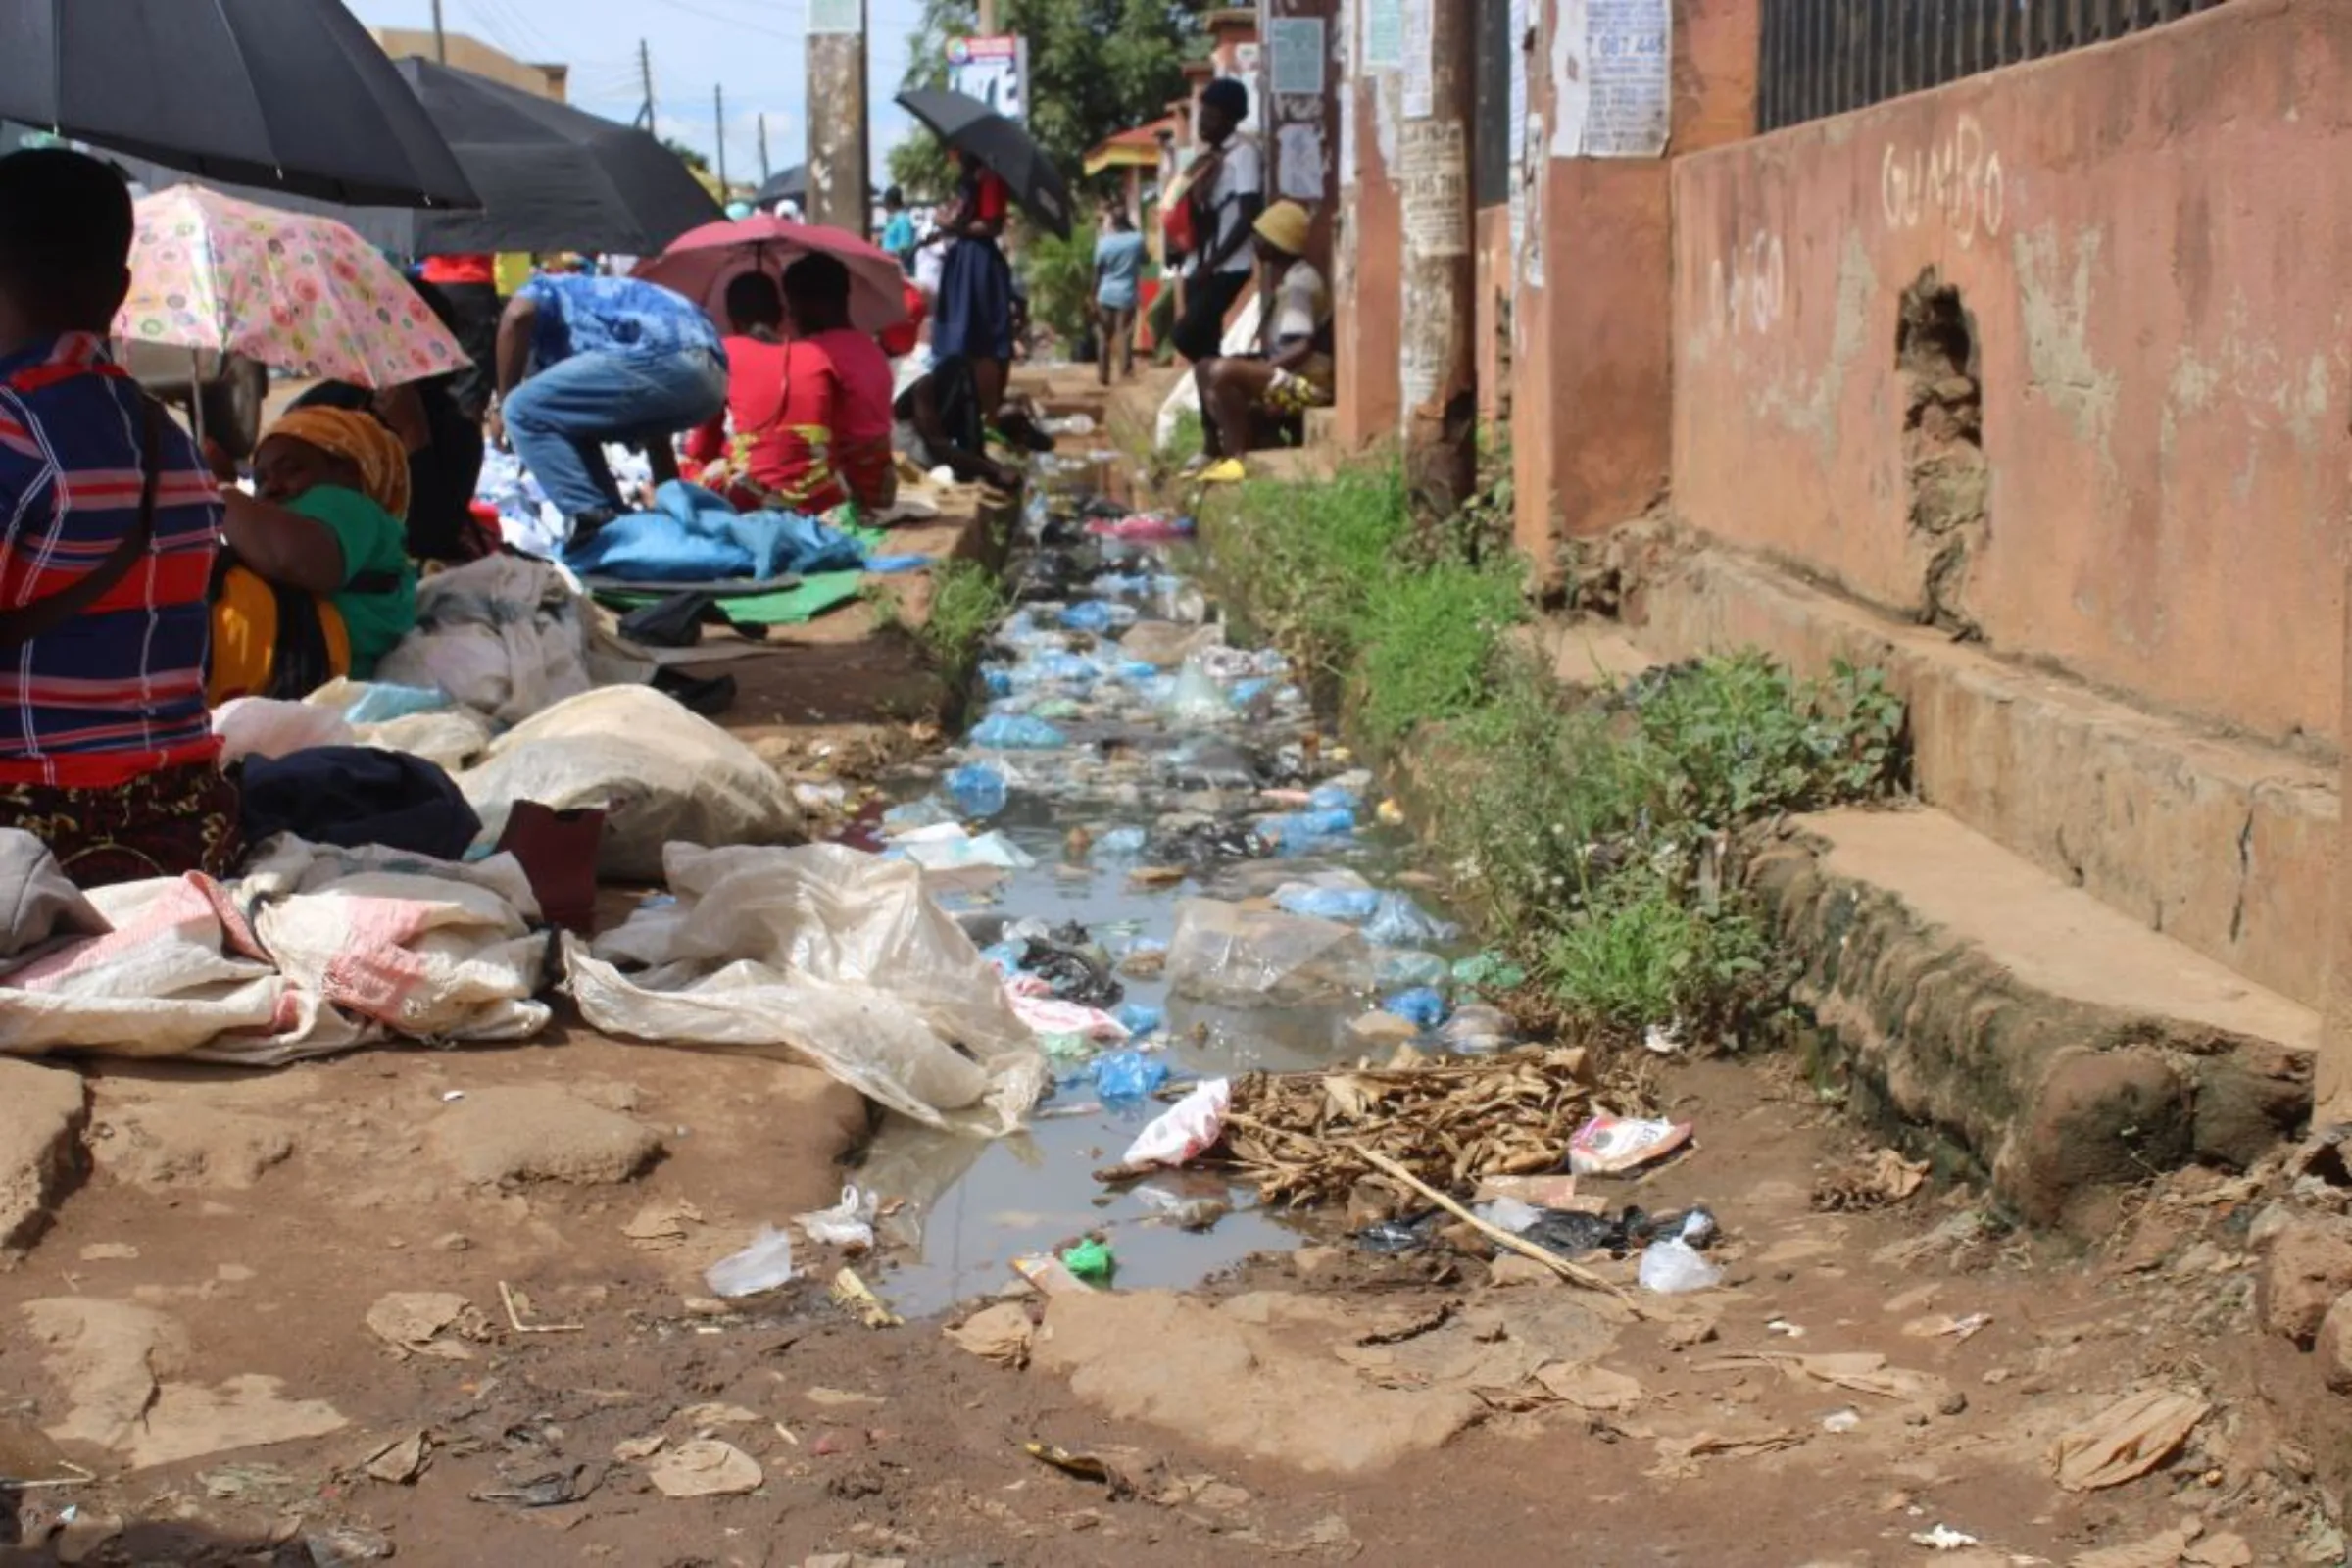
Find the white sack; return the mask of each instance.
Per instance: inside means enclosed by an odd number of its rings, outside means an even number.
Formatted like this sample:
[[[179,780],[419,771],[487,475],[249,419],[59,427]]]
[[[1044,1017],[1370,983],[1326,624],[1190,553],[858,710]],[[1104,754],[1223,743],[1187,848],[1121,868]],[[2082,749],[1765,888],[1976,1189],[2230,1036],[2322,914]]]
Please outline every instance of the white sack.
[[[373,678],[380,682],[441,689],[457,703],[506,722],[517,722],[592,685],[586,664],[587,635],[580,599],[551,563],[502,554],[425,576],[417,588],[417,626],[379,661]]]

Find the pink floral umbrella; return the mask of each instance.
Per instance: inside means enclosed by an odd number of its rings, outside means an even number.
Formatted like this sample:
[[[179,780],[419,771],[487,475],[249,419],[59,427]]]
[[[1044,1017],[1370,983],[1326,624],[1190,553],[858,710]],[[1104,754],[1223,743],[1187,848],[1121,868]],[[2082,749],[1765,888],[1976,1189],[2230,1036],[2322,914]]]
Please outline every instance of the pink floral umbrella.
[[[187,347],[192,352],[235,353],[295,375],[333,378],[378,389],[429,377],[466,367],[468,357],[421,299],[381,255],[342,222],[240,201],[193,184],[172,187],[137,202],[130,291],[114,326],[122,341]]]

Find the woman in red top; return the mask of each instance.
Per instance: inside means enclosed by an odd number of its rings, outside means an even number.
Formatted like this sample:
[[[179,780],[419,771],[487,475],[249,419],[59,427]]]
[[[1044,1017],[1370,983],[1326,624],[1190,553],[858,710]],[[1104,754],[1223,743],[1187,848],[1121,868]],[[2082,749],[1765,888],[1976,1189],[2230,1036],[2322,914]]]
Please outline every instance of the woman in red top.
[[[730,283],[725,304],[736,334],[728,338],[730,438],[717,420],[691,435],[686,455],[706,466],[702,481],[742,510],[777,509],[818,515],[852,500],[866,513],[885,511],[895,499],[896,470],[891,448],[893,379],[887,359],[873,337],[849,326],[850,276],[837,258],[810,254],[787,269],[781,293],[765,274],[751,273]],[[789,315],[793,336],[786,342],[780,330]]]

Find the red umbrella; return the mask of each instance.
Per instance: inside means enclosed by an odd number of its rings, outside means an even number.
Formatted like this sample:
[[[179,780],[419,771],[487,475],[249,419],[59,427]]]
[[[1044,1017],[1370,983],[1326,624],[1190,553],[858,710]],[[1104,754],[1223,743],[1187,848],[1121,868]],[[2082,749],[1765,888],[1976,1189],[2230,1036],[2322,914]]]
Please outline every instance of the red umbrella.
[[[723,329],[727,324],[723,298],[731,280],[757,270],[778,279],[793,262],[811,253],[830,255],[844,263],[851,276],[850,314],[853,326],[877,333],[906,318],[903,290],[905,274],[897,259],[847,231],[832,226],[798,223],[763,214],[745,219],[705,224],[680,235],[662,255],[639,263],[633,274],[696,301]]]

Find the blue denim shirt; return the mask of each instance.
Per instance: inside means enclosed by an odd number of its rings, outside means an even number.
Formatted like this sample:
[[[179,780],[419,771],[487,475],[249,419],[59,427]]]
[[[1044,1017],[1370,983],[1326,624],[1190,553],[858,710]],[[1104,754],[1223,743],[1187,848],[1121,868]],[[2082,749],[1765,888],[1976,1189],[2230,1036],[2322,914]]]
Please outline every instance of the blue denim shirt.
[[[517,293],[538,307],[533,345],[536,362],[543,368],[581,354],[609,354],[631,358],[652,358],[700,349],[720,353],[719,332],[698,307],[671,291],[640,279],[556,274],[536,276]]]

